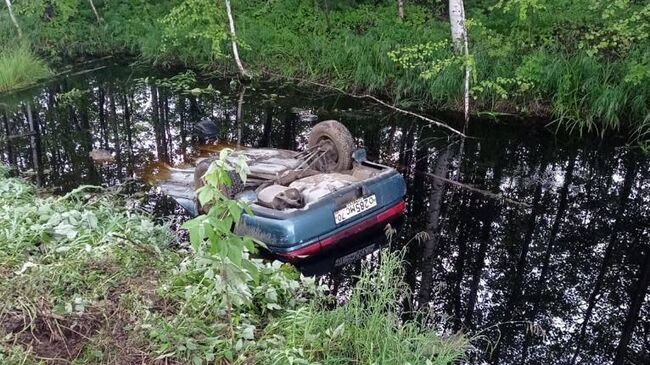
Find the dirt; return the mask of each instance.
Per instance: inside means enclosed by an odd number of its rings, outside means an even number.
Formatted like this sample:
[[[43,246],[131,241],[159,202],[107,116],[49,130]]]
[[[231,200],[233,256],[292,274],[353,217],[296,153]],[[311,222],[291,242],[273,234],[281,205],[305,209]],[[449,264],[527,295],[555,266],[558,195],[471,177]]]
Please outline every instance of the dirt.
[[[99,323],[92,314],[86,314],[79,316],[60,317],[51,313],[39,313],[31,324],[24,314],[14,313],[2,321],[1,327],[5,333],[12,334],[11,341],[15,344],[20,345],[26,349],[30,349],[35,358],[44,360],[49,364],[67,364],[80,355],[89,339],[96,334]]]
[[[103,364],[125,365],[132,364],[175,364],[167,360],[155,360],[156,355],[149,352],[144,341],[129,330],[140,320],[127,309],[123,299],[125,294],[138,293],[145,302],[151,303],[152,310],[163,313],[171,313],[175,311],[175,305],[166,301],[155,294],[153,289],[158,278],[157,272],[150,272],[134,278],[130,278],[107,294],[105,299],[85,308],[83,313],[62,316],[54,313],[48,300],[41,298],[35,307],[37,313],[10,312],[0,318],[0,338],[4,338],[4,345],[19,345],[32,354],[35,359],[44,361],[49,365],[59,365],[68,364],[82,356],[87,349],[98,352],[97,361]],[[33,322],[30,317],[34,316]]]

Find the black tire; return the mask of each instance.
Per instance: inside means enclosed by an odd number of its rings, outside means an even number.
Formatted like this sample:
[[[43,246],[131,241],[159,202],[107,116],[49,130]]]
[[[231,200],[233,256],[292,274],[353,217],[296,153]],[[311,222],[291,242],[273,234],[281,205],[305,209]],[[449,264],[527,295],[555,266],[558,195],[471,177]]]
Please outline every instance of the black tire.
[[[355,146],[353,138],[349,131],[344,125],[337,121],[333,120],[328,120],[316,124],[312,129],[308,139],[308,148],[324,148],[328,151],[324,157],[315,164],[316,169],[323,172],[338,172],[352,169],[352,156]]]

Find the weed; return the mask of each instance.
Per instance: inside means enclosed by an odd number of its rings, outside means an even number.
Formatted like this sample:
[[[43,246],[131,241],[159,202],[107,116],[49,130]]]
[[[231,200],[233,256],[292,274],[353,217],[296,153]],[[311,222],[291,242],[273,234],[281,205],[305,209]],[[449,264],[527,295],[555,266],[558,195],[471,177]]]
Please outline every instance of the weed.
[[[31,52],[28,46],[23,45],[14,48],[6,47],[0,49],[0,93],[12,89],[24,87],[49,76],[50,72],[47,66]]]
[[[332,310],[325,310],[328,303],[322,300],[313,302],[310,306],[290,311],[284,318],[270,326],[265,333],[268,347],[265,353],[267,363],[274,364],[347,364],[351,363],[372,364],[449,364],[458,361],[463,355],[468,346],[467,341],[460,335],[441,337],[433,331],[425,329],[426,317],[420,322],[402,319],[403,310],[400,304],[410,299],[411,294],[403,279],[402,253],[386,251],[381,252],[379,269],[373,270],[368,264],[364,266],[350,297],[346,303]]]

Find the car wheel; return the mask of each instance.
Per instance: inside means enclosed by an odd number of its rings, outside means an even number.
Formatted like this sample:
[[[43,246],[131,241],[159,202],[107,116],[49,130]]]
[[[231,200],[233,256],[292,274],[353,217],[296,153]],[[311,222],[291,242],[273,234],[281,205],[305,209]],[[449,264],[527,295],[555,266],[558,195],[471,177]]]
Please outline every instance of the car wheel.
[[[329,120],[318,123],[314,126],[309,136],[308,145],[309,149],[317,149],[320,157],[315,164],[315,168],[322,172],[336,172],[348,170],[352,169],[352,153],[354,150],[355,144],[352,136],[347,128],[339,122],[334,120]]]

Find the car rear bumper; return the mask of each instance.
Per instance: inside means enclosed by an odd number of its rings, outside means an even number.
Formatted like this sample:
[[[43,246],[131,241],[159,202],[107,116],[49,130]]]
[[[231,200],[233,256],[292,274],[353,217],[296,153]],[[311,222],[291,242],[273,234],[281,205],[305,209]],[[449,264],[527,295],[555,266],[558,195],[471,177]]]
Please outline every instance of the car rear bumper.
[[[287,261],[296,261],[305,259],[318,253],[333,247],[338,243],[367,231],[384,228],[386,224],[390,223],[403,215],[405,210],[405,202],[402,200],[393,205],[388,207],[377,213],[359,221],[353,223],[316,240],[305,244],[301,244],[299,248],[292,249],[268,247],[270,251],[280,256]]]

